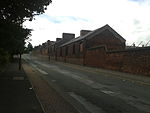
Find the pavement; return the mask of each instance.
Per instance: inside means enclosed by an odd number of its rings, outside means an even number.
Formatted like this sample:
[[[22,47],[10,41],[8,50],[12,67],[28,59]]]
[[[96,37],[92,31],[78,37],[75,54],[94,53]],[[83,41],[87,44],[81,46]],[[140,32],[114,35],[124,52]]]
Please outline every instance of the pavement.
[[[17,60],[14,60],[13,62],[2,68],[4,69],[0,72],[0,113],[44,113],[40,104],[32,87],[23,69],[19,71],[18,67]]]
[[[25,72],[23,68],[20,71],[18,68],[17,59],[11,63],[6,66],[0,72],[0,113],[78,113],[78,111],[71,105],[53,89],[47,84],[42,81],[38,76],[30,77],[31,76],[26,74],[29,74],[34,75],[31,73],[31,69],[25,64],[26,71],[30,71],[27,73]]]

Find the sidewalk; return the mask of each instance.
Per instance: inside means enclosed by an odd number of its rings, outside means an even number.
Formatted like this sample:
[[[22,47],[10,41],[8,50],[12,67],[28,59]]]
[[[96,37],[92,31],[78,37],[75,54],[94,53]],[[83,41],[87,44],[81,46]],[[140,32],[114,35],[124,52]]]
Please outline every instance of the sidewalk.
[[[24,71],[23,70],[19,71],[18,68],[17,60],[14,61],[14,62],[7,65],[6,68],[5,67],[1,73],[0,71],[0,113],[44,113],[41,106],[29,81]]]

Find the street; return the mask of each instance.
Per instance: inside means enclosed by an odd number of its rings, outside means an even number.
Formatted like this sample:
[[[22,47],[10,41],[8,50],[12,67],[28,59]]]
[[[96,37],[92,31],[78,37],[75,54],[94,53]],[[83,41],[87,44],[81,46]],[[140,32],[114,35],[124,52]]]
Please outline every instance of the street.
[[[131,75],[118,72],[108,71],[100,69],[93,68],[80,66],[81,65],[76,65],[58,62],[38,59],[38,58],[28,55],[23,55],[23,59],[28,63],[28,65],[35,69],[37,73],[40,73],[41,77],[47,82],[51,84],[54,84],[54,88],[56,85],[58,89],[59,87],[60,92],[64,93],[74,100],[76,101],[76,105],[82,107],[88,111],[90,113],[150,113],[150,78],[144,76],[140,76],[132,75],[131,77],[127,77]]]

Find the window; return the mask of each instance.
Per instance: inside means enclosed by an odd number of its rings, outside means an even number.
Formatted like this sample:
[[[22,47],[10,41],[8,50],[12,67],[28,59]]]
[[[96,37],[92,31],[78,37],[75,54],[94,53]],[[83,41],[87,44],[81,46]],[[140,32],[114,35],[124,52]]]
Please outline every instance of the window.
[[[62,48],[60,48],[60,56],[62,56]]]
[[[73,44],[73,54],[75,54],[75,44]]]
[[[83,43],[80,43],[79,48],[79,52],[83,52]]]
[[[66,47],[66,51],[65,52],[67,57],[68,53],[68,47]]]
[[[53,52],[55,52],[55,45],[53,45]]]

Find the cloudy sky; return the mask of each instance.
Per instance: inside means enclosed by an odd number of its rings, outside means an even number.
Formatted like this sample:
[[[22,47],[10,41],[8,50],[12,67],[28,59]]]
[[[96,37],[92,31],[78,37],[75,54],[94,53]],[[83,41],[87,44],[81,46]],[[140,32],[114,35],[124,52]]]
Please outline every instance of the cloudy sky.
[[[39,16],[36,16],[34,21],[30,22],[25,22],[24,25],[29,28],[33,29],[31,39],[32,39],[31,43],[35,46],[43,43],[47,41],[48,40],[55,41],[56,38],[61,38],[63,32],[68,33],[74,33],[78,37],[81,29],[90,30],[94,30],[103,26],[106,24],[108,24],[122,36],[126,39],[126,43],[130,46],[133,42],[137,45],[142,41],[143,41],[141,45],[147,43],[150,39],[150,0],[53,0],[52,4],[49,5],[48,8],[45,13]]]

